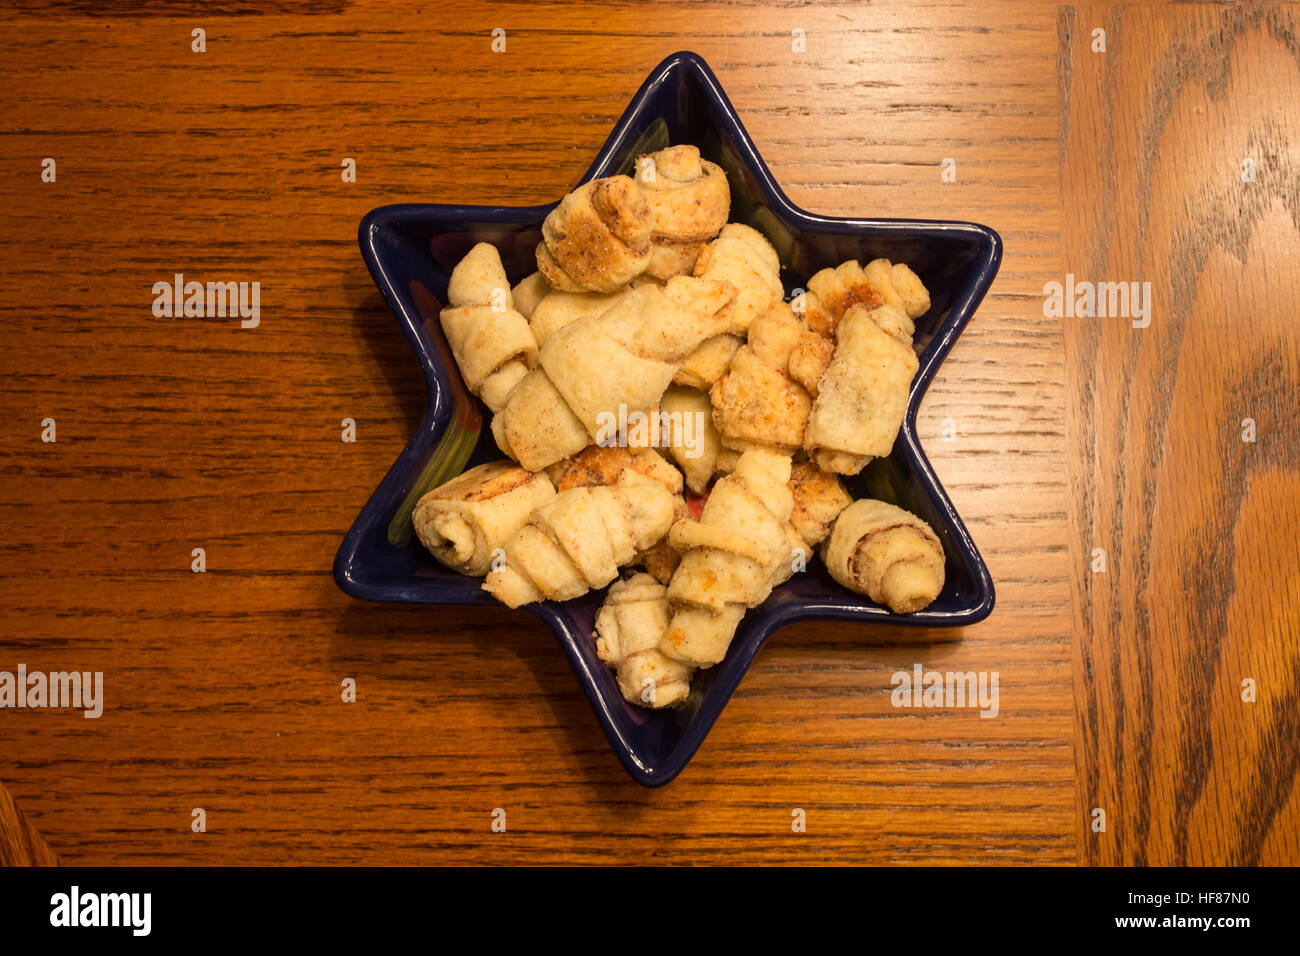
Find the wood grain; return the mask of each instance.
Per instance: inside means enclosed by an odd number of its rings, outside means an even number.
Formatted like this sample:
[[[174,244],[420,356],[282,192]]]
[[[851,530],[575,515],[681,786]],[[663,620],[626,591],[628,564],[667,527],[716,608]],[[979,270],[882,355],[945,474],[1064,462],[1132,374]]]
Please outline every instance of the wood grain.
[[[58,860],[41,836],[16,806],[8,790],[0,785],[0,867],[23,866],[58,866]]]
[[[160,2],[124,17],[90,5],[30,2],[0,10],[6,110],[0,124],[0,317],[10,333],[0,357],[1,432],[0,668],[104,670],[107,702],[99,721],[66,711],[0,711],[0,774],[66,863],[792,862],[1059,863],[1109,860],[1083,822],[1102,780],[1159,778],[1158,753],[1087,746],[1094,722],[1128,715],[1145,699],[1125,682],[1101,689],[1080,661],[1123,640],[1080,573],[1093,526],[1124,531],[1112,563],[1136,559],[1144,511],[1111,520],[1114,465],[1126,467],[1121,496],[1147,486],[1151,455],[1116,462],[1110,422],[1140,391],[1083,389],[1109,332],[1043,318],[1042,284],[1075,266],[1076,227],[1127,250],[1126,225],[1075,218],[1105,164],[1084,148],[1077,102],[1079,13],[1035,3],[981,4],[507,4],[405,8],[379,3],[287,4],[270,16],[236,3],[196,19]],[[649,68],[678,48],[706,57],[790,198],[815,212],[978,220],[1000,231],[1007,251],[993,290],[933,384],[919,417],[923,444],[994,574],[999,603],[991,619],[957,633],[807,623],[781,632],[763,652],[689,769],[669,788],[646,792],[624,777],[549,633],[522,613],[360,604],[336,590],[329,569],[342,534],[417,425],[425,400],[422,378],[355,249],[356,222],[373,206],[406,200],[528,204],[554,199],[582,173]],[[1279,309],[1246,341],[1225,312],[1244,300],[1265,313],[1289,285],[1283,252],[1257,248],[1247,263],[1220,255],[1205,328],[1180,346],[1192,378],[1222,372],[1215,415],[1242,382],[1261,427],[1255,465],[1212,475],[1218,494],[1160,495],[1163,562],[1107,578],[1131,613],[1160,581],[1143,633],[1151,652],[1207,673],[1186,636],[1185,586],[1233,593],[1214,569],[1252,569],[1245,583],[1288,581],[1254,533],[1286,520],[1288,422],[1268,376],[1295,375]],[[1271,634],[1294,633],[1295,591],[1225,603],[1222,632],[1265,687],[1249,734],[1231,726],[1226,700],[1214,714],[1235,751],[1214,751],[1223,773],[1274,746],[1294,706],[1281,688],[1294,656],[1266,656]],[[999,671],[1002,714],[992,721],[965,710],[902,712],[889,706],[889,675],[916,662],[944,670]],[[151,286],[180,271],[197,279],[261,281],[262,323],[153,317]],[[1223,532],[1210,565],[1187,579],[1178,563],[1179,515]],[[1257,788],[1204,790],[1202,814],[1242,794],[1287,800],[1287,763]],[[1284,47],[1256,26],[1259,76],[1295,70]],[[1182,803],[1174,788],[1151,791],[1151,840]],[[1177,437],[1182,469],[1211,463],[1200,429]],[[1254,859],[1296,858],[1294,842],[1260,836]],[[1153,25],[1209,22],[1223,12],[1144,13]],[[1258,227],[1291,241],[1284,216],[1265,203]],[[1230,524],[1213,503],[1234,490],[1249,503]],[[1257,128],[1284,151],[1290,119]],[[1175,164],[1158,201],[1181,202]],[[40,182],[44,156],[57,157],[58,182]],[[190,573],[193,547],[207,548],[207,573]],[[339,441],[342,418],[357,420],[358,443]],[[207,53],[190,52],[190,29],[207,30]],[[342,157],[357,159],[358,182],[340,181]],[[42,418],[57,419],[58,442],[40,442]],[[808,833],[791,833],[791,809],[807,810]],[[492,54],[490,30],[507,29],[507,52]],[[340,701],[342,678],[357,679],[357,703]],[[1179,722],[1206,717],[1163,697]],[[496,807],[507,809],[507,833],[489,831]],[[957,161],[957,182],[940,181],[942,159]],[[190,829],[196,807],[207,810],[207,832]],[[806,31],[807,51],[791,50],[793,29]]]
[[[1145,865],[1294,864],[1300,857],[1300,648],[1300,558],[1294,540],[1300,524],[1300,369],[1295,338],[1300,292],[1300,163],[1300,41],[1293,7],[1245,5],[1172,10],[1131,7],[1080,7],[1061,10],[1062,172],[1069,268],[1083,279],[1152,282],[1155,313],[1147,329],[1117,319],[1067,320],[1068,371],[1071,383],[1075,596],[1075,667],[1080,858],[1088,863]],[[1108,551],[1107,574],[1089,572],[1094,547]],[[1095,806],[1108,813],[1105,833],[1088,825]],[[1105,54],[1092,52],[1092,30],[1108,34]],[[1255,162],[1255,181],[1242,181],[1245,158]],[[1256,440],[1243,441],[1245,419],[1256,422]],[[1257,700],[1244,700],[1246,679],[1255,681]]]

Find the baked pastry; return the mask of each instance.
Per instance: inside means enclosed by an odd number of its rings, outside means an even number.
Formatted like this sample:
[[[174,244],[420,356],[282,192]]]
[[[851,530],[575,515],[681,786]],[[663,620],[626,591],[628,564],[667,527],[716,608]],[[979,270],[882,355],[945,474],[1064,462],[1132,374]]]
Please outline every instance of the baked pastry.
[[[597,653],[601,660],[616,669],[618,685],[625,699],[632,703],[657,709],[674,705],[687,697],[694,668],[667,657],[658,649],[658,644],[669,623],[669,607],[666,588],[647,573],[638,573],[612,585],[595,619]]]
[[[905,264],[892,264],[888,259],[875,259],[864,268],[855,260],[849,260],[834,268],[823,269],[809,279],[807,292],[803,295],[805,318],[811,330],[824,334],[831,334],[847,311],[855,305],[863,305],[869,310],[888,305],[898,313],[883,327],[889,334],[906,339],[909,344],[914,333],[914,321],[930,308],[929,294],[915,273]]]
[[[543,240],[537,250],[538,269],[553,288],[565,291],[611,292],[627,284],[646,270],[650,260],[650,238],[653,224],[650,208],[637,182],[626,176],[615,176],[588,182],[569,193],[547,216],[542,225]]]
[[[842,585],[901,614],[913,613],[931,604],[942,590],[945,579],[945,559],[940,541],[928,524],[909,512],[884,501],[861,499],[854,502],[839,515],[823,550],[823,559],[833,578]]]
[[[618,576],[618,569],[632,562],[640,552],[661,540],[673,519],[672,494],[659,482],[628,469],[611,486],[573,487],[556,495],[537,509],[504,547],[504,560],[488,573],[482,588],[510,608],[542,600],[566,601],[580,596],[591,589],[605,587]]]
[[[687,487],[697,494],[702,494],[715,473],[715,465],[722,448],[720,435],[713,422],[712,405],[708,394],[695,389],[674,385],[667,389],[660,401],[660,411],[668,415],[671,425],[667,443],[669,453],[684,474]]]
[[[690,275],[706,242],[714,238],[727,223],[730,209],[730,193],[725,173],[719,166],[701,158],[697,146],[680,145],[639,157],[636,164],[637,178],[650,209],[653,223],[651,239],[651,257],[646,273],[663,281],[678,275]]]
[[[790,377],[788,370],[791,353],[803,339],[816,337],[796,319],[788,304],[779,301],[752,322],[748,331],[748,342],[737,351],[726,374],[715,383],[710,391],[715,423],[724,446],[741,450],[753,447],[765,447],[790,455],[802,447],[805,426],[811,410],[812,398],[804,387]]]
[[[540,272],[534,272],[519,282],[512,290],[514,308],[523,316],[531,321],[536,307],[553,291]]]
[[[729,314],[731,320],[728,332],[743,337],[754,319],[765,312],[783,298],[784,290],[779,276],[780,268],[779,258],[775,250],[763,235],[751,227],[736,222],[725,225],[716,238],[704,247],[693,271],[697,277],[730,282],[738,292]]]
[[[790,485],[794,503],[791,522],[802,539],[810,548],[819,544],[829,535],[831,527],[839,514],[851,504],[853,500],[837,475],[823,471],[810,461],[794,462],[791,471]]]
[[[682,494],[683,482],[682,474],[655,451],[647,449],[637,450],[616,446],[604,447],[592,444],[570,462],[555,486],[561,493],[572,488],[615,484],[627,469],[659,482],[673,495],[673,523],[689,517],[690,513]],[[637,555],[633,562],[643,565],[657,580],[667,582],[676,567],[680,557],[667,541],[667,528],[664,536]]]
[[[743,336],[730,333],[722,333],[705,340],[681,362],[673,380],[676,384],[707,392],[716,381],[725,373],[738,349],[744,344]]]
[[[755,449],[742,454],[733,473],[716,481],[698,521],[683,521],[673,525],[668,541],[683,555],[667,589],[674,613],[659,648],[672,659],[697,667],[709,667],[721,661],[746,610],[766,600],[774,582],[788,577],[793,564],[791,515],[794,501],[789,486],[791,459],[767,450]]]
[[[694,274],[698,277],[728,282],[737,289],[736,299],[728,309],[726,327],[702,342],[696,351],[682,361],[675,380],[677,384],[708,390],[726,371],[733,357],[743,343],[751,322],[783,298],[783,287],[779,277],[780,265],[777,253],[763,236],[751,227],[732,222],[723,227],[718,236],[703,248],[695,265]]]
[[[578,487],[591,487],[614,484],[629,470],[657,481],[675,495],[682,494],[683,482],[681,473],[657,454],[649,450],[634,450],[624,447],[591,445],[569,461],[556,484],[556,490],[563,491]]]
[[[728,283],[677,276],[662,287],[646,284],[630,290],[599,316],[584,315],[548,336],[538,355],[540,369],[523,380],[491,425],[500,449],[530,470],[539,470],[557,460],[577,453],[591,440],[604,443],[616,441],[621,416],[648,412],[656,406],[676,371],[678,361],[726,320],[722,313],[736,293]]]
[[[550,291],[528,315],[535,338],[539,346],[553,333],[582,317],[600,315],[633,289],[645,284],[654,284],[662,287],[663,283],[644,275],[633,279],[629,285],[608,293],[560,291]]]
[[[544,371],[539,368],[528,372],[510,392],[503,407],[493,416],[490,427],[498,448],[529,471],[541,471],[581,451],[592,440],[586,428],[570,408]]]
[[[478,465],[423,495],[415,507],[412,520],[419,540],[442,564],[463,574],[477,576],[485,575],[492,563],[494,551],[504,546],[536,509],[555,496],[555,489],[546,474],[533,474],[507,460]]]
[[[631,291],[630,285],[610,293],[582,293],[553,291],[538,303],[530,317],[530,323],[535,339],[540,347],[554,333],[580,318],[598,316]]]
[[[537,363],[538,349],[527,319],[514,309],[511,289],[497,250],[489,243],[477,243],[453,270],[448,287],[449,306],[440,312],[440,323],[466,386],[494,412],[504,406],[507,394]]]
[[[745,613],[805,566],[817,547],[836,581],[904,614],[926,607],[944,587],[944,557],[938,538],[918,517],[880,501],[852,501],[840,480],[893,448],[918,366],[911,338],[931,299],[911,268],[882,258],[818,271],[795,303],[785,303],[778,254],[760,231],[728,222],[731,196],[724,171],[685,144],[638,157],[637,178],[613,176],[575,188],[544,220],[535,271],[510,290],[497,250],[481,242],[453,270],[441,321],[465,382],[493,410],[492,435],[510,460],[481,465],[421,497],[412,518],[421,541],[443,563],[465,574],[484,575],[483,589],[511,608],[546,599],[564,601],[612,584],[595,620],[596,653],[614,669],[623,698],[642,707],[671,707],[687,697],[693,672],[721,662]],[[684,486],[707,500],[684,497]]]
[[[819,392],[821,379],[829,365],[833,356],[835,344],[833,339],[817,334],[812,334],[800,339],[789,354],[787,370],[790,378],[802,386],[814,399]]]
[[[803,439],[810,458],[823,470],[847,475],[858,474],[873,458],[887,456],[900,429],[910,393],[911,382],[920,364],[912,348],[883,329],[895,326],[898,311],[886,305],[869,310],[862,304],[851,307],[837,326],[834,355],[820,381]]]

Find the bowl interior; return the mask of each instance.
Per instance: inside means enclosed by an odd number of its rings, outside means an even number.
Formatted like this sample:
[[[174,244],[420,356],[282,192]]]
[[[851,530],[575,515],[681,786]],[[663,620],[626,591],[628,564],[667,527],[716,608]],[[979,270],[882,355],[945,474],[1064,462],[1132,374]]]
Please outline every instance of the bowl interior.
[[[689,700],[675,711],[649,712],[623,702],[611,672],[598,660],[590,631],[604,591],[562,604],[546,603],[528,608],[554,629],[620,759],[635,778],[649,786],[667,782],[685,766],[766,638],[780,625],[805,616],[935,626],[970,623],[990,613],[993,587],[981,558],[934,476],[915,439],[915,412],[934,370],[970,316],[997,265],[999,246],[994,233],[973,224],[831,219],[807,214],[791,206],[777,187],[707,67],[691,54],[679,54],[655,69],[584,179],[630,171],[636,156],[667,144],[692,143],[727,171],[732,193],[732,218],[764,232],[780,254],[787,293],[801,287],[815,271],[851,259],[889,258],[910,263],[932,294],[932,308],[917,324],[916,342],[921,362],[904,426],[892,454],[845,483],[854,496],[890,500],[926,519],[945,548],[947,581],[934,605],[915,615],[897,616],[836,584],[818,561],[774,592],[766,603],[746,615],[725,662],[696,676]],[[430,402],[419,431],[355,522],[336,561],[336,578],[347,592],[370,599],[465,604],[492,604],[479,582],[442,568],[414,541],[400,545],[389,542],[388,525],[450,427],[459,428],[474,445],[466,467],[501,457],[487,426],[491,415],[463,386],[437,320],[452,268],[474,244],[483,240],[497,246],[512,283],[533,272],[541,222],[552,206],[525,208],[406,205],[385,207],[366,216],[359,233],[364,256],[419,358],[430,387]]]

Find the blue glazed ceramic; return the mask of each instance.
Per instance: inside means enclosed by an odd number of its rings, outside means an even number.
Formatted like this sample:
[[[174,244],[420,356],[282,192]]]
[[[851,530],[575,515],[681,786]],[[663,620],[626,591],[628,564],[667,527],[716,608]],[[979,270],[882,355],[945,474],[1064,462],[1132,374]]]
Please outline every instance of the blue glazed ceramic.
[[[635,781],[651,787],[667,784],[687,765],[767,638],[786,623],[813,618],[932,627],[966,626],[987,617],[994,605],[994,586],[981,557],[918,445],[916,412],[931,379],[987,291],[1001,262],[1001,239],[988,227],[962,222],[833,218],[810,214],[793,206],[773,179],[712,72],[698,55],[678,52],[660,63],[647,78],[582,181],[630,170],[638,154],[672,144],[695,144],[729,174],[733,220],[750,224],[765,234],[780,254],[787,293],[820,269],[851,259],[889,258],[909,263],[931,291],[932,307],[918,322],[915,343],[921,358],[904,422],[892,453],[846,483],[853,495],[890,500],[926,519],[942,540],[947,560],[945,590],[928,609],[900,616],[838,586],[817,560],[746,616],[723,663],[696,675],[688,701],[673,711],[649,712],[623,702],[611,671],[598,659],[591,630],[604,591],[565,603],[543,603],[527,608],[555,632],[618,758]],[[438,604],[492,604],[478,581],[439,566],[411,536],[409,512],[419,492],[474,465],[501,457],[491,438],[486,409],[465,390],[440,329],[438,315],[452,268],[475,243],[487,240],[499,249],[512,283],[535,271],[534,252],[549,205],[524,208],[394,204],[371,211],[360,224],[359,241],[364,259],[415,352],[428,384],[429,399],[423,423],[358,516],[339,549],[333,573],[344,592],[363,599]]]

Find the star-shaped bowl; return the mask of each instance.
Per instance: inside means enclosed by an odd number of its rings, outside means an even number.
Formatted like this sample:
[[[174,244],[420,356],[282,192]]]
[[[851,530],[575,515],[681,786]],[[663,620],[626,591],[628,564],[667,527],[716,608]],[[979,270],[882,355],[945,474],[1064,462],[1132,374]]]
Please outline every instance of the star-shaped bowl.
[[[689,698],[677,709],[650,712],[626,703],[596,651],[592,625],[604,591],[563,603],[545,602],[527,607],[555,632],[619,760],[636,781],[651,788],[671,781],[689,762],[764,643],[778,628],[795,620],[814,618],[933,627],[962,626],[984,619],[993,609],[994,591],[989,572],[919,446],[915,415],[928,384],[986,292],[1001,261],[1001,240],[985,226],[961,222],[834,218],[811,214],[793,206],[775,182],[716,79],[701,57],[685,52],[667,57],[646,79],[582,181],[632,170],[636,156],[672,144],[693,144],[728,174],[732,197],[731,218],[764,232],[780,255],[787,294],[824,266],[883,257],[910,264],[931,291],[932,307],[918,322],[915,340],[920,359],[902,429],[891,453],[845,483],[853,496],[889,500],[923,517],[935,530],[945,549],[947,581],[933,605],[913,615],[899,615],[837,585],[817,560],[747,614],[722,664],[696,674]],[[464,388],[437,319],[453,267],[476,242],[487,241],[498,247],[512,283],[535,271],[534,253],[542,221],[555,204],[523,208],[409,204],[381,207],[365,216],[358,231],[362,255],[422,366],[429,389],[429,402],[419,429],[362,510],[340,547],[333,570],[338,584],[347,594],[371,600],[448,604],[494,604],[476,580],[442,568],[414,539],[409,517],[418,495],[474,465],[502,457],[491,437],[487,410]]]

